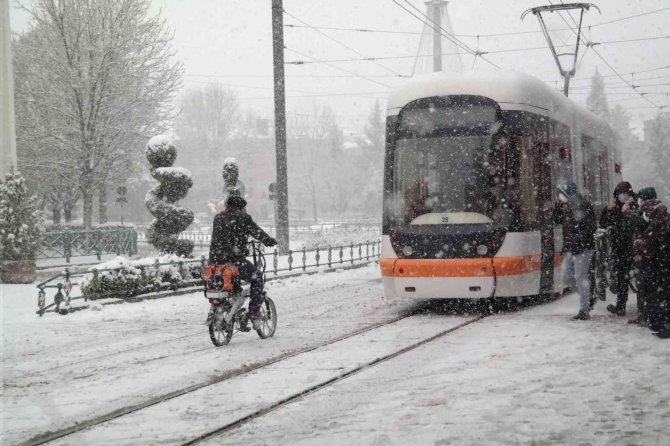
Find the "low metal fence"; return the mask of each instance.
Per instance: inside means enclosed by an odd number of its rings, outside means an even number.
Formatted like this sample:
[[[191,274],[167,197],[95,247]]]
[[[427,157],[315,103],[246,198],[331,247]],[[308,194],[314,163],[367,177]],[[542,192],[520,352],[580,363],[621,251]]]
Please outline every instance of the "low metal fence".
[[[381,241],[377,240],[363,243],[323,247],[310,250],[289,251],[288,255],[280,255],[276,249],[271,252],[265,252],[266,272],[269,280],[287,275],[308,273],[326,267],[330,269],[368,263],[380,257]],[[93,268],[85,272],[72,272],[68,269],[38,284],[38,313],[41,317],[49,308],[55,307],[57,313],[63,303],[68,307],[73,300],[93,298],[123,298],[127,297],[118,291],[97,293],[93,296],[86,296],[80,291],[79,295],[73,295],[73,289],[80,286],[75,279],[91,274],[95,280],[103,272],[120,272],[123,268],[99,269]],[[207,264],[207,259],[203,256],[198,259],[185,259],[178,262],[159,263],[158,259],[152,265],[137,266],[143,276],[156,278],[155,283],[136,293],[132,297],[154,292],[199,286],[203,285],[202,272]],[[182,277],[188,276],[189,265],[198,265],[200,269],[200,277],[187,279],[177,283],[160,283],[160,266],[178,267]],[[46,305],[47,291],[54,291],[52,304]]]
[[[122,228],[106,228],[102,227],[89,230],[77,230],[65,229],[46,232],[43,242],[37,251],[37,259],[65,258],[66,263],[70,263],[71,257],[95,255],[99,261],[102,255],[109,254],[119,255],[123,254],[132,255],[137,253],[138,234],[132,227]]]
[[[362,222],[343,222],[301,223],[289,225],[289,233],[297,234],[312,233],[332,234],[341,232],[346,233],[350,232],[367,233],[377,235],[381,234],[381,223],[373,222]],[[196,246],[204,246],[209,244],[211,240],[211,226],[193,226],[188,230],[182,232],[177,236],[181,239],[193,241]],[[259,222],[259,226],[272,235],[276,233],[276,225]],[[139,238],[142,242],[147,240],[146,227],[138,227]]]

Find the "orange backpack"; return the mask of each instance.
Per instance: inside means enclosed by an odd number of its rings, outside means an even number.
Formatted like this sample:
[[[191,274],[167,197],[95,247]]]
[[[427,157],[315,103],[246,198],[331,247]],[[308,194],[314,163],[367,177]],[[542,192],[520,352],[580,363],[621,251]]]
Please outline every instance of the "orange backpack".
[[[229,264],[227,265],[210,265],[205,267],[205,282],[208,289],[218,289],[229,292],[239,291],[240,287],[239,270],[237,266]]]

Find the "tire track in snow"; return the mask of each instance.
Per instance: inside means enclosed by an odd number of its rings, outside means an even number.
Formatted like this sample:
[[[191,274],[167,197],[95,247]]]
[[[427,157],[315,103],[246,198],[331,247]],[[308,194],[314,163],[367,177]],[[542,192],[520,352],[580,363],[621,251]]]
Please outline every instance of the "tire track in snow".
[[[120,408],[102,415],[81,421],[73,425],[60,429],[43,433],[19,444],[23,446],[40,445],[54,441],[109,421],[114,420],[138,411],[181,396],[263,368],[271,365],[362,334],[415,315],[423,310],[421,306],[407,313],[379,322],[361,328],[314,345],[286,352],[274,357],[252,364],[240,367],[198,383],[161,395],[151,398],[143,402]]]

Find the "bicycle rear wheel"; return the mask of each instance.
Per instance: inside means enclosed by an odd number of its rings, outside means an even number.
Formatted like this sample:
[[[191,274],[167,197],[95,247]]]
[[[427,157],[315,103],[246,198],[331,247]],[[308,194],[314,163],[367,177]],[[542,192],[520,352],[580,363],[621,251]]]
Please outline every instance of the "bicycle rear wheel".
[[[272,299],[266,296],[260,308],[261,320],[262,322],[260,327],[256,330],[259,337],[263,339],[269,338],[273,336],[275,332],[277,324],[277,316],[275,304]]]

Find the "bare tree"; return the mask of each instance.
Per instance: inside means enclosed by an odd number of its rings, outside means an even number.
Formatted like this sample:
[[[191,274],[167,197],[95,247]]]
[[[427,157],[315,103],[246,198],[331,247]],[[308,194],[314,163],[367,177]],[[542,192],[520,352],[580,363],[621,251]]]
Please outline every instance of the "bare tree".
[[[341,131],[337,125],[333,111],[329,107],[316,104],[312,113],[307,114],[299,113],[292,113],[288,115],[287,136],[289,140],[290,157],[294,159],[291,164],[297,166],[295,175],[293,175],[294,185],[297,189],[297,195],[291,194],[293,196],[309,198],[313,221],[318,221],[319,209],[319,199],[320,193],[324,186],[324,175],[331,175],[326,164],[328,160],[329,150],[329,135],[333,134],[334,139],[341,137]]]
[[[170,106],[174,92],[179,88],[183,69],[180,63],[173,61],[170,46],[172,36],[163,19],[149,14],[149,0],[38,0],[23,8],[32,16],[29,30],[15,40],[16,102],[23,115],[17,114],[20,150],[25,154],[20,156],[24,166],[57,169],[62,176],[75,178],[83,199],[84,227],[91,228],[94,190],[116,179],[126,177],[146,137],[157,132],[173,117]]]
[[[653,178],[657,187],[658,195],[667,203],[670,198],[670,181],[669,177],[670,171],[670,114],[659,112],[651,121],[645,124],[645,142],[649,149],[649,157],[653,162],[652,171],[647,173],[647,178]]]
[[[207,156],[209,160],[220,157],[223,144],[229,137],[235,127],[239,106],[235,93],[218,84],[209,84],[203,88],[189,89],[183,94],[181,101],[181,112],[175,123],[175,130],[180,138],[196,148],[203,155]],[[217,169],[222,166],[218,165]]]
[[[224,145],[230,137],[238,122],[238,103],[235,93],[219,84],[209,84],[204,87],[187,89],[180,98],[180,113],[175,122],[175,132],[180,141],[180,164],[191,171],[194,179],[194,186],[186,200],[188,204],[196,209],[205,209],[206,202],[215,203],[220,201],[223,190],[223,184],[221,172],[224,160],[228,155],[224,151]]]
[[[599,73],[597,69],[591,80],[591,84],[588,97],[587,98],[587,109],[604,119],[609,121],[610,117],[610,112],[603,78]]]
[[[382,108],[377,100],[369,114],[368,122],[364,128],[364,137],[358,139],[358,144],[362,152],[362,157],[366,162],[366,177],[367,181],[363,190],[359,191],[365,202],[363,208],[368,212],[372,212],[372,215],[377,216],[381,211],[382,202],[381,187],[383,179],[383,170],[385,143],[385,123]]]
[[[369,114],[368,122],[364,128],[364,137],[358,139],[358,144],[364,151],[364,155],[373,168],[377,168],[381,169],[384,155],[385,129],[384,119],[379,101],[375,101],[375,104]]]

